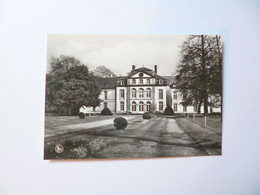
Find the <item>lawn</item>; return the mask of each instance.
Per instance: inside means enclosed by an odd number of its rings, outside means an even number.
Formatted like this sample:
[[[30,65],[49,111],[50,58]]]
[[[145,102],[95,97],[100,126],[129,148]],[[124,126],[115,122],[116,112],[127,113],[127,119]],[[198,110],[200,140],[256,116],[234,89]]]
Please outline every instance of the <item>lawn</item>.
[[[79,119],[79,117],[77,116],[45,116],[45,129],[49,129],[50,128],[68,125],[78,124],[83,123],[88,123],[90,122],[103,120],[107,119],[111,119],[115,117],[116,116],[87,116],[83,119]]]
[[[221,116],[213,116],[209,115],[208,117],[207,115],[207,128],[214,131],[215,132],[219,134],[223,133],[222,132],[222,125]],[[202,127],[206,127],[204,126],[205,122],[205,118],[202,116],[197,117],[199,116],[195,117],[195,123],[201,126]],[[189,119],[190,121],[194,122],[192,116],[190,116]]]

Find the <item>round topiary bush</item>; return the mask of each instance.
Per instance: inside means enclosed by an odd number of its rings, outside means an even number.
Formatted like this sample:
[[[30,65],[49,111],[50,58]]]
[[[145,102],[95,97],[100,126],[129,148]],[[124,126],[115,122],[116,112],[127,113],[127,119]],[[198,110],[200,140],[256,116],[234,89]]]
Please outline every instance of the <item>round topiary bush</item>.
[[[166,115],[174,115],[174,112],[172,108],[168,106],[165,108],[165,109],[163,114]]]
[[[151,115],[147,112],[146,112],[142,115],[143,119],[151,119]]]
[[[119,118],[115,118],[113,122],[114,122],[114,126],[115,126],[117,130],[124,129],[127,127],[128,123],[126,119],[122,117],[117,117]]]
[[[109,108],[105,108],[101,111],[101,115],[112,115],[112,113]]]
[[[85,114],[82,112],[80,112],[78,116],[79,116],[80,119],[84,119],[85,118]]]

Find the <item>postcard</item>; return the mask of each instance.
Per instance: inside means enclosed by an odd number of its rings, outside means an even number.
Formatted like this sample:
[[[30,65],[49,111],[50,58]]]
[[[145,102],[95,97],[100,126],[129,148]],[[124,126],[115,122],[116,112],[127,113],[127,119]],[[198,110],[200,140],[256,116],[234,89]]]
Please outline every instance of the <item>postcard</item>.
[[[46,80],[45,99],[44,155],[44,160],[71,159],[119,159],[142,158],[177,157],[221,155],[222,143],[222,66],[222,41],[220,35],[183,35],[157,34],[102,34],[73,35],[49,34],[47,42]]]

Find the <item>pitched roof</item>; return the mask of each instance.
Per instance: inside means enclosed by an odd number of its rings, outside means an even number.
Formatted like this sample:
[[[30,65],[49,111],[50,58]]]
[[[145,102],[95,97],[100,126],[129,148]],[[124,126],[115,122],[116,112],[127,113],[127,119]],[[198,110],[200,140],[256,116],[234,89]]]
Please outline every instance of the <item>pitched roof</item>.
[[[100,85],[102,89],[113,89],[117,86],[116,85],[117,80],[121,78],[122,77],[110,77],[106,78],[96,77],[95,79],[98,84]]]

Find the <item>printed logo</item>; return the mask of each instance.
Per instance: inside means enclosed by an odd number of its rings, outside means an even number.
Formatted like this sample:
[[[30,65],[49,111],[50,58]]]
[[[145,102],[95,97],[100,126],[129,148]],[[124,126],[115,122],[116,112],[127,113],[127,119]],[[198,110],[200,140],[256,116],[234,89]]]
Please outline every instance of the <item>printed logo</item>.
[[[62,153],[64,151],[64,147],[60,144],[59,144],[55,146],[55,151],[58,153]]]

